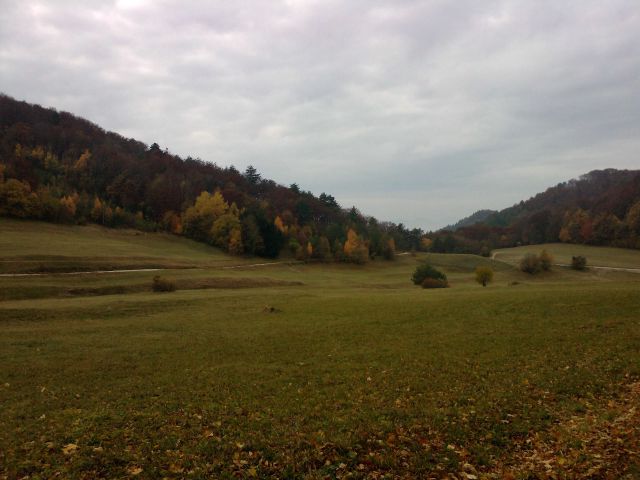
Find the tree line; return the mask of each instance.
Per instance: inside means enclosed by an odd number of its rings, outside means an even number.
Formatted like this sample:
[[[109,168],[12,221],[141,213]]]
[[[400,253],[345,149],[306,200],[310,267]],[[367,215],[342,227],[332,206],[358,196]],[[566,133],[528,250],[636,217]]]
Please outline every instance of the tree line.
[[[431,250],[437,252],[477,253],[488,255],[492,248],[503,248],[521,245],[559,242],[640,249],[640,171],[608,169],[593,171],[576,179],[561,183],[529,199],[501,211],[490,214],[480,222],[455,229],[447,229],[429,234]]]
[[[640,248],[640,171],[607,169],[593,171],[577,179],[562,183],[500,212],[477,212],[482,221],[471,225],[466,220],[461,227],[428,232],[364,215],[356,208],[343,209],[333,196],[324,192],[316,196],[294,184],[284,186],[264,177],[251,165],[241,172],[233,166],[224,167],[192,157],[181,158],[156,144],[148,145],[103,129],[73,114],[18,101],[0,94],[0,215],[65,223],[95,223],[110,227],[130,227],[148,231],[162,230],[211,244],[231,253],[275,257],[285,249],[300,260],[341,261],[361,263],[377,257],[393,259],[396,250],[488,254],[492,249],[519,245],[562,241],[572,243]]]
[[[224,167],[195,158],[181,158],[156,144],[149,145],[118,135],[72,114],[19,101],[0,94],[0,215],[62,223],[94,223],[110,227],[129,227],[149,231],[167,231],[216,246],[230,253],[275,257],[285,250],[301,260],[340,261],[363,263],[375,257],[393,259],[396,249],[410,250],[419,248],[425,232],[364,215],[354,207],[347,209],[341,207],[332,195],[325,193],[316,196],[295,184],[284,186],[264,177],[251,165],[242,173],[233,166]]]

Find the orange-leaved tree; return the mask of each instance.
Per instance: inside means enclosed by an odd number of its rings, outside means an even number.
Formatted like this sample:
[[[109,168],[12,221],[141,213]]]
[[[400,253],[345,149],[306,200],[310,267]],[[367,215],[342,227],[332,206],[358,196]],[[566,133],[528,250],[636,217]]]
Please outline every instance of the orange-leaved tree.
[[[345,243],[343,248],[346,262],[347,261],[359,264],[365,263],[369,257],[369,252],[368,245],[362,239],[353,229],[349,229],[347,235],[347,240]]]

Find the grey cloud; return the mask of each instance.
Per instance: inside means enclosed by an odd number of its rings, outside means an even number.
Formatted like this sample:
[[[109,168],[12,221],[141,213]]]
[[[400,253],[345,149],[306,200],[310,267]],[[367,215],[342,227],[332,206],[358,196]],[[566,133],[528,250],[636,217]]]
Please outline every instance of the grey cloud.
[[[640,102],[637,92],[640,75],[640,8],[632,0],[561,2],[512,0],[470,1],[315,1],[293,0],[276,2],[140,1],[48,2],[3,0],[0,27],[0,89],[9,95],[80,114],[107,128],[149,143],[156,142],[176,153],[240,168],[253,163],[264,175],[286,184],[295,182],[315,192],[331,192],[345,207],[354,204],[371,215],[425,228],[442,226],[481,208],[503,208],[556,183],[595,168],[638,167]]]

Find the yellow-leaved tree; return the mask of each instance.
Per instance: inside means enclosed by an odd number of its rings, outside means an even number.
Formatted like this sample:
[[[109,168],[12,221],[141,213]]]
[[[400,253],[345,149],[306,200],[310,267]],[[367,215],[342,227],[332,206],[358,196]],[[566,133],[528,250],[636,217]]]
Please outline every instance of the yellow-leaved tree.
[[[287,233],[288,228],[287,227],[280,216],[276,216],[275,221],[274,219],[274,224],[279,231],[284,235],[288,234]]]
[[[103,205],[100,199],[96,196],[94,199],[93,207],[90,213],[90,216],[93,221],[97,223],[104,223],[104,210]]]
[[[241,238],[242,228],[240,218],[240,212],[235,203],[228,208],[227,212],[222,215],[215,220],[211,228],[210,235],[210,242],[219,247],[235,254],[239,254],[243,251]]]
[[[353,229],[348,229],[347,238],[343,248],[346,261],[361,264],[365,263],[369,257],[369,250],[367,245]]]
[[[84,170],[87,166],[88,162],[91,157],[91,154],[89,150],[85,149],[76,162],[73,168],[80,171]]]
[[[60,202],[59,220],[63,222],[73,222],[77,209],[77,194],[72,196],[65,196],[60,199]]]
[[[229,206],[218,189],[214,194],[204,191],[198,196],[193,206],[187,208],[182,217],[183,218],[182,225],[185,235],[200,241],[215,243],[211,235],[213,226],[216,221],[227,213]],[[227,247],[225,242],[224,248]]]
[[[239,255],[243,253],[242,235],[240,228],[236,228],[231,231],[229,238],[228,250],[230,254]]]
[[[0,185],[0,215],[4,215],[22,218],[29,218],[38,215],[39,208],[37,195],[31,191],[29,183],[10,178],[5,182]]]

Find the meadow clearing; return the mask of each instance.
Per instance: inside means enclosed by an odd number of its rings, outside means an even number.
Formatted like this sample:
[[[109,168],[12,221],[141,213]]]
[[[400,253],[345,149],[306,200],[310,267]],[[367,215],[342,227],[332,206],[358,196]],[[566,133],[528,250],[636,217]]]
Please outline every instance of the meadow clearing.
[[[470,255],[402,255],[395,261],[373,261],[364,266],[281,263],[261,267],[223,268],[257,261],[226,256],[213,248],[167,235],[0,220],[0,262],[4,273],[130,267],[172,268],[160,271],[0,278],[0,478],[459,478],[640,478],[640,320],[640,274],[597,270],[578,272],[559,267],[538,276],[524,275],[507,262]],[[451,289],[423,290],[409,282],[414,268],[424,260],[448,273]],[[640,266],[640,252],[610,249],[602,254],[614,266]],[[474,282],[473,271],[477,265],[489,265],[496,271],[494,280],[486,289]],[[177,292],[152,293],[150,280],[157,273],[176,282]],[[582,253],[584,246],[547,246],[556,257]]]

